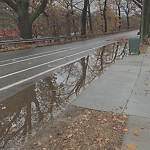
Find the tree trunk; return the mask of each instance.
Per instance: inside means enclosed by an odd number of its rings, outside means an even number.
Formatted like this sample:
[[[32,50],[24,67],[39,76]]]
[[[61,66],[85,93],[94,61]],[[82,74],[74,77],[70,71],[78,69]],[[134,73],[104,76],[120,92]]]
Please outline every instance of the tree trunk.
[[[148,0],[147,5],[148,5],[147,12],[147,17],[146,15],[147,19],[147,23],[145,24],[147,24],[146,29],[147,37],[150,37],[150,2]]]
[[[127,29],[131,28],[130,27],[130,23],[129,16],[127,13]]]
[[[67,12],[66,17],[66,32],[69,37],[71,34],[71,29],[70,16],[70,12]]]
[[[93,28],[92,23],[91,12],[90,7],[89,0],[88,1],[88,13],[89,19],[90,31],[92,35],[93,33]]]
[[[74,12],[73,9],[71,13],[73,18],[72,19],[73,31],[74,35],[76,35],[76,28],[74,16]]]
[[[29,17],[29,13],[28,11],[29,7],[29,3],[24,1],[18,1],[17,6],[18,8],[17,13],[17,17],[18,15],[17,21],[20,33],[20,37],[24,39],[28,39],[32,38],[32,25],[31,21]]]
[[[118,18],[119,20],[117,25],[119,32],[121,29],[121,24],[122,26],[121,19],[121,0],[115,0],[117,7],[116,16],[118,11]]]
[[[13,9],[16,14],[17,18],[17,21],[18,27],[20,31],[20,37],[24,39],[28,39],[32,38],[32,24],[33,22],[44,10],[45,9],[48,2],[48,0],[42,0],[40,5],[35,8],[34,12],[30,13],[29,6],[29,0],[1,0],[4,2]]]
[[[119,21],[119,25],[118,26],[120,32],[121,29],[121,13],[120,6],[118,4],[118,9]]]
[[[71,13],[72,17],[71,15],[72,20],[73,32],[75,36],[76,34],[76,28],[74,15],[73,2],[73,0],[71,0]]]
[[[150,37],[150,9],[149,7],[148,14],[148,30],[147,28],[148,32],[148,37]]]
[[[82,20],[81,24],[82,22],[81,31],[81,35],[86,35],[86,28],[87,14],[87,8],[88,0],[84,0],[84,7],[82,11]]]
[[[107,21],[107,17],[106,13],[107,9],[107,0],[105,0],[104,5],[103,13],[104,23],[104,32],[107,32],[108,28]]]
[[[32,37],[32,23],[30,22],[28,17],[19,17],[18,20],[18,25],[20,33],[20,37],[24,39],[31,39]]]
[[[127,29],[131,28],[130,27],[130,26],[129,13],[130,13],[129,2],[128,0],[127,2],[126,9],[127,7],[126,11],[126,15],[127,19],[126,17],[127,21]]]

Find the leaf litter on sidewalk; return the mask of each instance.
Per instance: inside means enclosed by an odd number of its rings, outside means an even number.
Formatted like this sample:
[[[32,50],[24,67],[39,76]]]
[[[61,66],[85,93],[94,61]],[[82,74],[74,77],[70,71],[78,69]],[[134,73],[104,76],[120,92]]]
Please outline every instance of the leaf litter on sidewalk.
[[[126,129],[127,116],[118,114],[117,113],[100,111],[80,108],[76,107],[74,107],[74,108],[57,117],[57,118],[53,120],[53,123],[45,125],[47,126],[39,132],[29,143],[24,145],[21,149],[36,150],[43,150],[41,149],[50,150],[117,150],[121,149],[122,142],[123,140],[123,136],[126,131],[123,130]]]

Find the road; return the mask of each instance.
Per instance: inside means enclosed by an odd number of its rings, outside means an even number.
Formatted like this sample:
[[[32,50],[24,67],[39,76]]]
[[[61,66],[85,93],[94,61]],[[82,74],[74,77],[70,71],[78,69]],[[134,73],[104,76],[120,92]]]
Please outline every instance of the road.
[[[76,42],[69,43],[61,45],[42,47],[20,51],[14,51],[2,53],[0,55],[0,101],[8,95],[7,93],[11,94],[15,93],[19,90],[20,90],[29,84],[31,84],[36,81],[35,80],[46,77],[47,74],[59,68],[77,60],[84,56],[85,56],[91,53],[96,49],[109,44],[116,41],[118,39],[116,38],[121,38],[125,37],[127,38],[136,35],[137,31],[129,31],[131,32],[126,32],[113,35],[109,35],[94,39]]]

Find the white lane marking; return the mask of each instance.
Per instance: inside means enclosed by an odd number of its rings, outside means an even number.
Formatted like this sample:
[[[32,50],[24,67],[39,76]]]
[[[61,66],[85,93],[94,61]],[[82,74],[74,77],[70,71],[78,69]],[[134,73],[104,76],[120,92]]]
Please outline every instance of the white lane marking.
[[[1,79],[8,77],[12,75],[13,75],[27,71],[33,69],[46,65],[48,65],[48,64],[56,62],[62,60],[66,58],[72,57],[76,55],[84,53],[89,51],[94,50],[98,48],[100,48],[104,46],[105,46],[105,44],[94,48],[89,49],[81,52],[66,56],[67,57],[64,57],[51,61],[38,65],[25,69],[15,72],[2,76],[0,78]]]
[[[79,48],[84,47],[86,46],[84,45],[85,46],[80,46],[69,49],[68,49],[61,51],[59,51],[63,49],[56,50],[58,51],[56,52],[55,52],[48,54],[40,56],[30,58],[18,61],[12,62],[5,64],[0,65],[0,67],[1,67],[14,64],[17,63],[18,63],[30,60],[39,58],[52,55],[55,54],[61,53],[67,51],[68,51]],[[101,42],[96,42],[92,44],[91,43],[86,45],[87,46],[94,45],[99,43]]]
[[[16,57],[14,58],[1,61],[0,62],[1,63],[12,61],[17,60],[22,58],[26,58],[39,55],[48,53],[53,52],[58,52],[56,51],[61,50],[73,48],[77,46],[72,46],[68,47],[60,49],[55,49],[50,51],[42,52],[44,53],[39,53],[31,55],[19,57]],[[93,44],[98,42],[92,41],[89,43],[92,44],[93,42]],[[80,44],[81,47],[81,45],[85,45],[88,43],[82,43],[84,44]],[[101,39],[101,38],[102,37],[98,38],[95,40]],[[89,40],[85,41],[85,42],[89,42],[87,41]],[[49,47],[50,47],[50,46],[49,45]]]
[[[54,68],[48,70],[44,72],[42,72],[33,76],[19,81],[9,85],[2,88],[0,88],[0,92],[4,90],[6,90],[10,88],[23,83],[30,80],[45,74],[47,73],[55,70],[62,67],[75,62],[79,60],[85,56],[83,56],[79,58],[74,60],[61,65]]]
[[[12,58],[12,59],[4,60],[4,61],[0,61],[0,63],[8,62],[8,61],[14,61],[14,60],[16,61],[17,60],[22,58],[28,58],[28,57],[37,56],[37,55],[46,54],[51,52],[57,52],[58,50],[69,49],[69,48],[74,48],[75,46],[72,47],[69,47],[68,48],[66,47],[66,48],[62,48],[62,49],[55,49],[51,51],[47,51],[42,53],[37,53],[38,54],[28,55],[29,56],[17,57],[17,58]],[[110,39],[109,38],[112,37],[109,35],[109,36],[106,36],[108,38],[108,40],[111,40],[112,38]],[[95,41],[92,41],[90,44],[92,44],[93,43],[94,45]],[[87,43],[81,44],[81,45],[86,45]],[[101,39],[101,37],[96,39]],[[106,41],[107,39],[105,39]],[[118,35],[115,35],[118,36]],[[108,37],[109,37],[109,38]],[[97,43],[97,42],[96,42]]]
[[[23,83],[30,80],[45,74],[51,71],[53,71],[59,68],[67,65],[71,63],[76,62],[76,61],[81,59],[82,58],[86,56],[83,56],[79,58],[72,61],[66,63],[58,66],[54,68],[50,69],[40,73],[30,77],[19,81],[9,85],[2,88],[0,88],[0,92],[4,90],[6,90],[10,88]],[[104,46],[106,46],[106,44],[103,45],[99,47],[93,48],[83,52],[79,52],[81,53],[79,54],[84,53],[88,51],[94,50],[95,49],[100,48]],[[114,43],[116,42],[109,42],[111,43],[107,43],[107,45]],[[73,55],[75,55],[74,53]],[[71,58],[71,55],[70,56]]]
[[[33,56],[41,55],[42,54],[46,54],[52,52],[58,52],[56,51],[66,49],[68,48],[63,48],[61,49],[56,49],[49,51],[41,53],[39,53],[31,55],[19,57],[14,57],[16,58],[9,59],[2,61],[0,61],[0,63],[3,63],[11,61],[15,61],[19,59],[32,57]],[[70,48],[70,47],[69,46],[69,48]]]
[[[77,46],[71,46],[73,47],[68,47],[60,49],[56,49],[49,51],[44,52],[31,55],[19,57],[14,57],[16,58],[9,59],[2,61],[0,61],[0,63],[2,63],[16,60],[24,58],[26,58],[39,55],[46,54],[52,52],[56,52],[60,50],[63,50],[73,48]],[[87,45],[85,44],[82,44],[79,46],[83,45]],[[93,42],[92,42],[90,43],[95,43]],[[48,49],[48,46],[47,47]],[[49,45],[49,47],[50,47],[50,46]]]
[[[49,53],[50,51],[46,52],[40,53],[39,53],[31,55],[20,57],[10,59],[2,61],[0,61],[0,63],[2,63],[10,61],[18,60],[18,59],[30,57],[42,54]],[[120,36],[124,37],[126,35],[130,36],[128,35],[129,33],[132,34],[135,32],[135,33],[139,30],[134,30],[136,31],[132,31],[125,33],[116,33],[118,34],[114,35],[113,36],[120,37]],[[115,38],[114,37],[112,38],[112,35],[108,35],[107,35],[102,37],[96,38],[100,40],[102,39],[103,41],[104,39],[104,37],[107,38],[105,40],[111,40]],[[57,49],[53,50],[50,52],[54,52],[60,50],[67,49],[69,48],[63,48],[61,49]],[[85,41],[85,42],[89,42],[87,41],[89,40]],[[86,44],[88,43],[84,43],[84,45]],[[90,42],[93,43],[95,42]],[[71,48],[72,48],[72,47],[68,47]],[[72,46],[74,47],[76,46]]]

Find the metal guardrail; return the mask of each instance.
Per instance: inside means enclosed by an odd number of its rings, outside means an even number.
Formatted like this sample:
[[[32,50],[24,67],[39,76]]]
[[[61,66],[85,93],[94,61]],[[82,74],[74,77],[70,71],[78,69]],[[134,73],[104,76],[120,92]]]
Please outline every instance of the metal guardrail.
[[[71,36],[67,36],[53,37],[40,38],[30,39],[26,39],[12,40],[6,40],[0,41],[0,43],[1,45],[14,44],[28,43],[43,42],[59,41],[64,41],[70,39],[70,40],[75,39],[83,38],[92,37],[98,36],[98,34],[94,34],[94,35],[78,36],[80,35]]]
[[[99,34],[85,35],[81,36],[83,35],[66,36],[52,37],[39,38],[31,39],[25,39],[9,40],[4,40],[0,41],[0,47],[5,46],[7,47],[8,45],[13,44],[20,44],[40,42],[51,42],[49,43],[54,42],[64,42],[62,41],[66,42],[66,40],[81,39],[87,38],[100,36],[105,35],[117,33],[127,31],[125,30],[121,30],[123,31],[108,32],[110,33]]]

